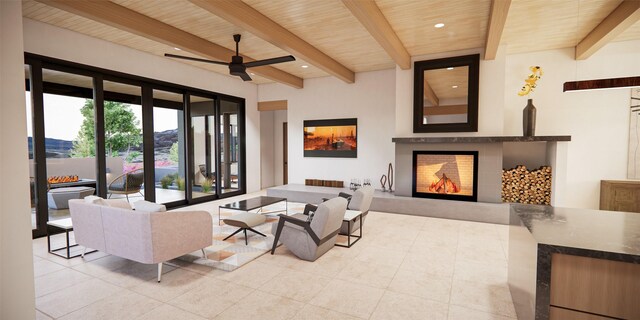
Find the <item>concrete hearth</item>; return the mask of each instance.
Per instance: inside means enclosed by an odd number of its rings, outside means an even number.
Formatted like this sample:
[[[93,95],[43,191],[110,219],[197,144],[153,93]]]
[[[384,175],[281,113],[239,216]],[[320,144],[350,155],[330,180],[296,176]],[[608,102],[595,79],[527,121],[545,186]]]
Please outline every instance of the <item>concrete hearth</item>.
[[[501,224],[509,224],[509,205],[501,203],[486,203],[459,201],[405,197],[376,189],[370,209],[374,211],[452,219]],[[267,196],[285,197],[291,202],[314,203],[321,203],[323,198],[336,197],[339,192],[354,193],[347,188],[337,188],[310,186],[299,184],[288,184],[267,189]]]

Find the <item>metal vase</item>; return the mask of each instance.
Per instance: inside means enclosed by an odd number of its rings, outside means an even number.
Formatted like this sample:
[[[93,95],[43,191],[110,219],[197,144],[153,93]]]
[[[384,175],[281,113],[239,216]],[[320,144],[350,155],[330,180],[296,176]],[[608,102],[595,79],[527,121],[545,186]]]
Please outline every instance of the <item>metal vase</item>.
[[[523,136],[535,136],[536,114],[536,109],[532,102],[532,99],[528,99],[527,106],[523,110]]]

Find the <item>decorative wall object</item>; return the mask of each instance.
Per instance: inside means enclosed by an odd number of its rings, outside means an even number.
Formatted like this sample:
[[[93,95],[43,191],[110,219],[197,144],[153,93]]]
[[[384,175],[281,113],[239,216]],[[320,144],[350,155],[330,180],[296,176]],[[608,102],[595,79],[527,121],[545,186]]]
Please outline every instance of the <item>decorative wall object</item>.
[[[388,190],[386,188],[387,176],[383,174],[381,177],[380,181],[381,183],[382,191],[385,192]]]
[[[304,121],[304,157],[327,157],[350,158],[357,158],[357,118],[351,118],[349,119],[313,120],[308,120]]]
[[[532,102],[532,98],[529,98],[526,106],[523,111],[523,136],[535,136],[536,113],[536,109]],[[529,96],[534,91],[537,86],[537,82],[543,74],[542,70],[540,66],[532,66],[529,68],[532,73],[525,79],[525,83],[522,87],[518,94],[520,96]]]
[[[389,163],[387,176],[388,186],[389,192],[393,192],[393,184],[394,176],[392,163]]]
[[[552,180],[552,172],[551,167],[545,166],[535,170],[529,171],[526,167],[521,165],[513,169],[502,171],[502,202],[536,204],[550,205]]]
[[[630,106],[629,140],[628,157],[628,162],[627,179],[640,179],[640,87],[631,89]]]
[[[478,103],[479,81],[479,54],[422,61],[415,61],[414,66],[414,95],[413,132],[417,133],[430,132],[478,132]]]

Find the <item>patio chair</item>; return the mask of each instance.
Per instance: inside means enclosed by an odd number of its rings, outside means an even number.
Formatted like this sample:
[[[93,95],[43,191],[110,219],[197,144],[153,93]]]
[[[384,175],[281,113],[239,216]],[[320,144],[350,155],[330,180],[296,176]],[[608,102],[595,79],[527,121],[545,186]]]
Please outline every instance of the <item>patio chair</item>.
[[[124,194],[128,202],[129,200],[128,195],[138,193],[143,196],[144,196],[141,191],[144,180],[144,173],[143,169],[139,169],[123,174],[114,179],[109,183],[108,187],[109,199],[114,194]]]
[[[333,247],[340,229],[347,205],[347,200],[343,198],[338,197],[319,204],[310,222],[306,215],[302,214],[293,215],[293,216],[280,215],[271,252],[273,255],[279,240],[294,254],[301,259],[309,261],[314,261]]]

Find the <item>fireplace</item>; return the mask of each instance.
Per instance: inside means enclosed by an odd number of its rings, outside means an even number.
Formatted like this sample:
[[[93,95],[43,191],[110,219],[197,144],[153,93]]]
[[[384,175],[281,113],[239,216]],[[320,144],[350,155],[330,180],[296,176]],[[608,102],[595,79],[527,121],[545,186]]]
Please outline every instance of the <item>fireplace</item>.
[[[413,151],[413,180],[412,197],[418,197],[470,201],[477,201],[478,159],[478,151]]]

